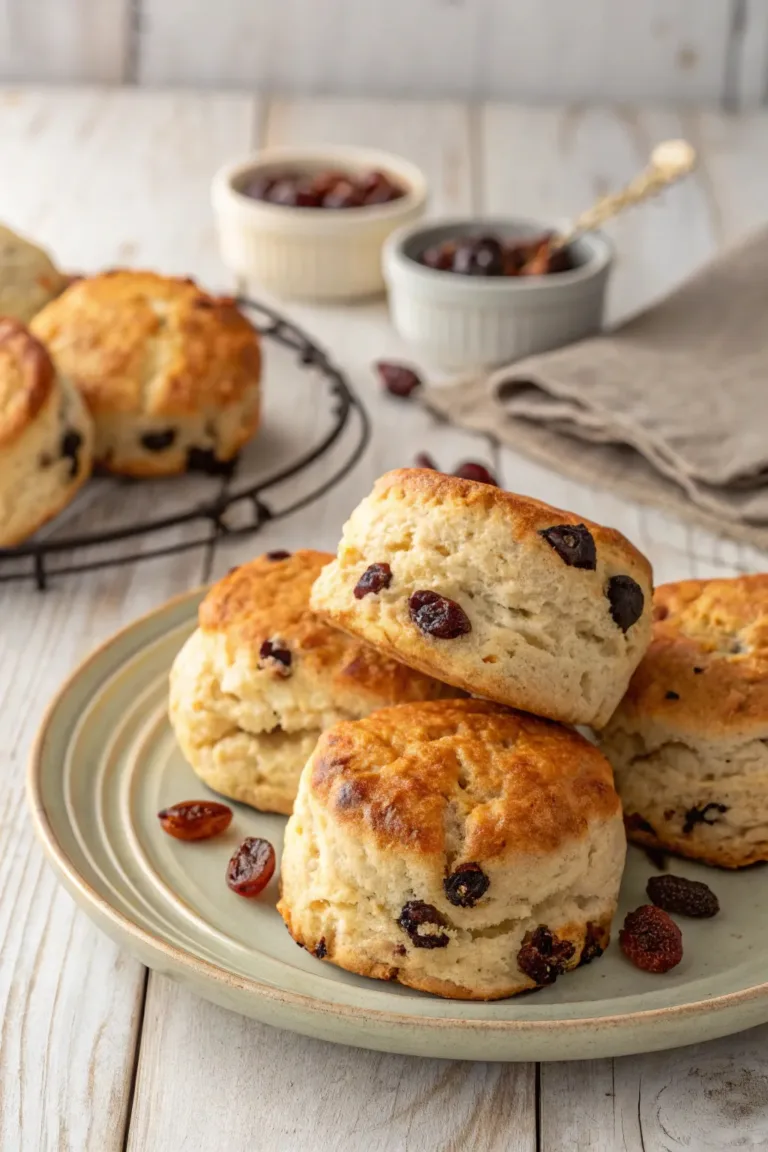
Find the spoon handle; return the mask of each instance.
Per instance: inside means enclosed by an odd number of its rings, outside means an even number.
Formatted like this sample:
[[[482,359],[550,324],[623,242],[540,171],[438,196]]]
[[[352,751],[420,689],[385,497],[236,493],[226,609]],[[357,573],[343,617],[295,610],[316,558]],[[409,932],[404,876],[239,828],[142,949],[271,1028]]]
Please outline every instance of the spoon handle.
[[[553,247],[558,248],[568,244],[579,235],[595,229],[624,210],[649,198],[690,173],[696,165],[696,153],[692,146],[684,140],[670,140],[657,145],[652,152],[648,166],[620,191],[606,195],[577,217],[567,229],[554,240]]]

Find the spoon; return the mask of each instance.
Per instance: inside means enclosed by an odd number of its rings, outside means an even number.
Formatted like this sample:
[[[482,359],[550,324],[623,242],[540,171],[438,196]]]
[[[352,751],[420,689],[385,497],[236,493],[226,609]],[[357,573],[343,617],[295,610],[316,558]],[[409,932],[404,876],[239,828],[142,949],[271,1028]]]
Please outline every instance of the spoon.
[[[663,189],[691,173],[696,163],[695,149],[686,140],[668,140],[659,144],[653,149],[648,166],[621,190],[601,197],[596,203],[578,216],[565,231],[552,239],[550,245],[551,250],[562,248],[584,233],[595,229],[624,210],[657,194]]]

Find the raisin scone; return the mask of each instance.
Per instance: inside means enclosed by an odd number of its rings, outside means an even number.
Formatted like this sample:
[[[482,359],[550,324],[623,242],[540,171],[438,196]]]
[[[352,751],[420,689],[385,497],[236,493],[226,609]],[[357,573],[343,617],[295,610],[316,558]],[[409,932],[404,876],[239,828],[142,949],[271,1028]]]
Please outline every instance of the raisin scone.
[[[601,737],[602,748],[612,763],[623,804],[628,838],[641,845],[657,847],[716,866],[736,868],[768,859],[768,573],[730,579],[690,580],[660,586],[654,594],[654,640],[631,681],[627,694]]]
[[[301,777],[297,800],[284,837],[279,910],[294,939],[314,954],[350,971],[457,999],[497,999],[552,983],[558,975],[600,956],[607,945],[622,876],[626,846],[620,806],[609,763],[596,748],[573,730],[484,701],[465,699],[399,706],[378,711],[363,720],[342,723],[323,734]]]
[[[323,571],[313,591],[312,606],[325,619],[414,667],[479,696],[565,722],[603,726],[616,707],[650,639],[652,575],[648,561],[619,533],[536,501],[488,485],[427,470],[407,469],[383,475],[346,524],[336,560]]]
[[[83,402],[64,374],[57,373],[45,348],[18,320],[0,317],[0,547],[9,547],[20,543],[67,506],[92,472],[93,427]]]
[[[0,224],[0,316],[11,317],[26,323],[47,304],[61,293],[67,285],[69,279],[59,271],[44,250]]]
[[[195,470],[227,475],[240,449],[257,431],[260,420],[261,353],[259,335],[230,299],[210,297],[191,281],[160,276],[149,272],[119,270],[77,281],[33,319],[32,331],[46,344],[60,371],[68,375],[81,393],[93,417],[96,431],[95,462],[113,473],[142,477],[162,476]]]
[[[210,590],[199,609],[199,626],[178,654],[171,672],[170,717],[178,742],[194,770],[215,791],[265,811],[290,814],[301,772],[322,730],[343,719],[360,717],[381,706],[453,695],[457,692],[404,666],[318,620],[309,610],[309,596],[314,579],[332,556],[321,552],[268,553],[234,570]]]

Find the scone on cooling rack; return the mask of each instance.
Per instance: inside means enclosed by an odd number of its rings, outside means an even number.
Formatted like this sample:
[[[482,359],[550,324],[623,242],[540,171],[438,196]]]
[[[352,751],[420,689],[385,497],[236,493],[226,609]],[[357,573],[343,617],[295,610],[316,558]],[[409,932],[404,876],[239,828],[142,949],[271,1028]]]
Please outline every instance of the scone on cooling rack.
[[[410,469],[392,472],[382,477],[346,523],[337,558],[321,575],[313,591],[312,605],[325,619],[412,666],[477,695],[561,721],[599,726],[607,723],[650,639],[652,575],[648,561],[618,532],[533,500],[488,485],[427,470]]]
[[[83,396],[96,424],[96,463],[111,472],[139,477],[164,476],[191,470],[226,473],[240,449],[257,431],[260,418],[261,353],[259,335],[231,300],[209,296],[189,280],[169,278],[148,272],[119,270],[77,281],[33,320],[32,331],[47,345],[60,371],[68,375]]]
[[[91,472],[93,436],[92,424],[82,401],[66,377],[56,371],[47,351],[18,320],[0,317],[0,547],[10,547],[23,541],[67,506]]]
[[[455,691],[388,658],[320,621],[309,611],[309,594],[315,578],[332,556],[321,552],[301,551],[294,553],[268,553],[234,570],[210,590],[199,610],[199,626],[178,654],[171,672],[170,717],[178,742],[197,775],[215,791],[265,811],[290,814],[300,774],[322,730],[342,719],[362,717],[376,708],[397,703],[457,695]]]
[[[612,763],[623,804],[629,839],[641,845],[657,847],[713,865],[736,868],[768,859],[768,574],[705,581],[691,580],[660,586],[655,593],[654,641],[633,677],[627,694],[602,735],[602,748]]]
[[[277,907],[295,940],[316,955],[350,971],[453,998],[494,1000],[553,982],[558,975],[598,957],[607,945],[625,860],[625,835],[609,763],[594,746],[570,729],[484,701],[465,699],[385,708],[359,721],[342,723],[324,733],[302,775],[293,815],[287,826],[281,868],[281,901]]]
[[[62,292],[68,284],[68,278],[59,272],[45,251],[4,226],[0,225],[0,316],[11,317],[26,323],[48,303]]]

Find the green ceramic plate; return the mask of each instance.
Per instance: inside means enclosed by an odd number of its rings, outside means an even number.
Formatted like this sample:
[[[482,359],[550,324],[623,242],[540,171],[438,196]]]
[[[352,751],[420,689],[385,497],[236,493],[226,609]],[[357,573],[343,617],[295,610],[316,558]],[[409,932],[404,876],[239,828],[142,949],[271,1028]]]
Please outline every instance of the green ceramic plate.
[[[723,912],[713,921],[684,922],[685,959],[671,974],[656,976],[634,970],[614,944],[600,961],[577,971],[537,994],[488,1004],[448,1001],[345,973],[295,947],[275,910],[277,878],[258,901],[247,902],[228,891],[223,878],[229,856],[244,835],[265,836],[280,852],[284,820],[239,806],[227,835],[198,845],[178,842],[161,832],[155,813],[166,804],[207,794],[175,746],[166,715],[166,680],[173,657],[194,626],[200,592],[172,602],[118,634],[80,667],[55,699],[42,726],[29,770],[29,798],[38,833],[60,879],[91,918],[151,967],[181,981],[215,1002],[266,1022],[328,1040],[396,1052],[467,1059],[512,1060],[590,1058],[647,1051],[713,1038],[768,1020],[768,868],[732,874],[676,862],[675,871],[708,880],[720,898]],[[644,854],[632,849],[623,887],[620,916],[644,901],[645,882],[654,869]]]

